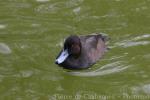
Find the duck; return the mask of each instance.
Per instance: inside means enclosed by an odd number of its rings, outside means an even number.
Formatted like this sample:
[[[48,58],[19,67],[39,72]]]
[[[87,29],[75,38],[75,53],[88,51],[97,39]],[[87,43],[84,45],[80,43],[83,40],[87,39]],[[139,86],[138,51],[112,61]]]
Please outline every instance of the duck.
[[[84,69],[88,68],[93,65],[102,58],[106,51],[107,51],[107,47],[106,42],[108,40],[108,36],[100,33],[95,33],[97,34],[83,35],[71,35],[65,39],[63,47],[60,52],[56,58],[55,63],[56,64],[66,69]]]

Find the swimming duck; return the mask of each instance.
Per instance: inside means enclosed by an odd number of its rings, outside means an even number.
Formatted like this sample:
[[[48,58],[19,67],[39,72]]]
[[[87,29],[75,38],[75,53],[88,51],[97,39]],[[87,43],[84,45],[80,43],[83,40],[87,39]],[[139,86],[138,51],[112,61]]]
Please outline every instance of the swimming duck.
[[[75,35],[72,35],[67,38],[66,39],[64,43],[64,47],[63,48],[59,54],[56,58],[56,59],[55,63],[64,68],[71,69],[82,69],[90,67],[92,65],[98,61],[104,54],[107,49],[107,47],[105,43],[107,39],[108,39],[106,35],[98,34],[90,34],[92,35],[88,35],[82,36],[84,35],[79,36]]]

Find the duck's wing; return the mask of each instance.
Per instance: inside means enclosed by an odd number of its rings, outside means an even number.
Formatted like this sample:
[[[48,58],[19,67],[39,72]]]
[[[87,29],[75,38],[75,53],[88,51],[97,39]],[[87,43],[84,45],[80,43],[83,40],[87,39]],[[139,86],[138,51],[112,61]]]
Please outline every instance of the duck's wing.
[[[87,55],[88,60],[91,64],[94,63],[103,55],[105,47],[105,43],[101,34],[95,34],[97,35],[93,34],[95,35],[91,34],[93,35],[82,36],[81,41],[82,39],[82,44],[84,53]]]
[[[106,40],[106,36],[104,36],[100,34],[93,34],[89,35],[83,36],[80,37],[84,45],[87,49],[93,48],[97,48],[97,43],[98,45],[99,40],[101,40],[105,42]]]

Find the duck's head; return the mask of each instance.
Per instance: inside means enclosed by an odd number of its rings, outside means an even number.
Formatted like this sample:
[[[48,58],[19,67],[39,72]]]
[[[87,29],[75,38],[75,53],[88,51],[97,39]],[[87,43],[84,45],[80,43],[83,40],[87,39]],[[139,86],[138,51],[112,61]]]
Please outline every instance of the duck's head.
[[[71,56],[75,58],[78,58],[80,56],[81,52],[81,42],[79,37],[75,35],[72,35],[70,36],[65,40],[63,49],[60,53],[56,59],[56,64],[60,64],[64,62],[69,56]]]

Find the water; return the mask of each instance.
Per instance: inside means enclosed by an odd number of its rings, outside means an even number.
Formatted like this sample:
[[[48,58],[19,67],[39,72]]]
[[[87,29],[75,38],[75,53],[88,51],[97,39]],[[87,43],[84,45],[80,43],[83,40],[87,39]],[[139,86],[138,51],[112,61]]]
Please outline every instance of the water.
[[[149,100],[150,98],[150,46],[150,0],[4,0],[0,2],[0,100],[85,100],[89,99],[102,100],[128,100],[126,99],[135,100]],[[88,34],[96,32],[101,32],[107,34],[112,39],[107,43],[110,49],[100,61],[90,68],[86,70],[72,71],[63,69],[54,64],[55,58],[59,52],[63,44],[64,38],[72,34],[84,35]]]

